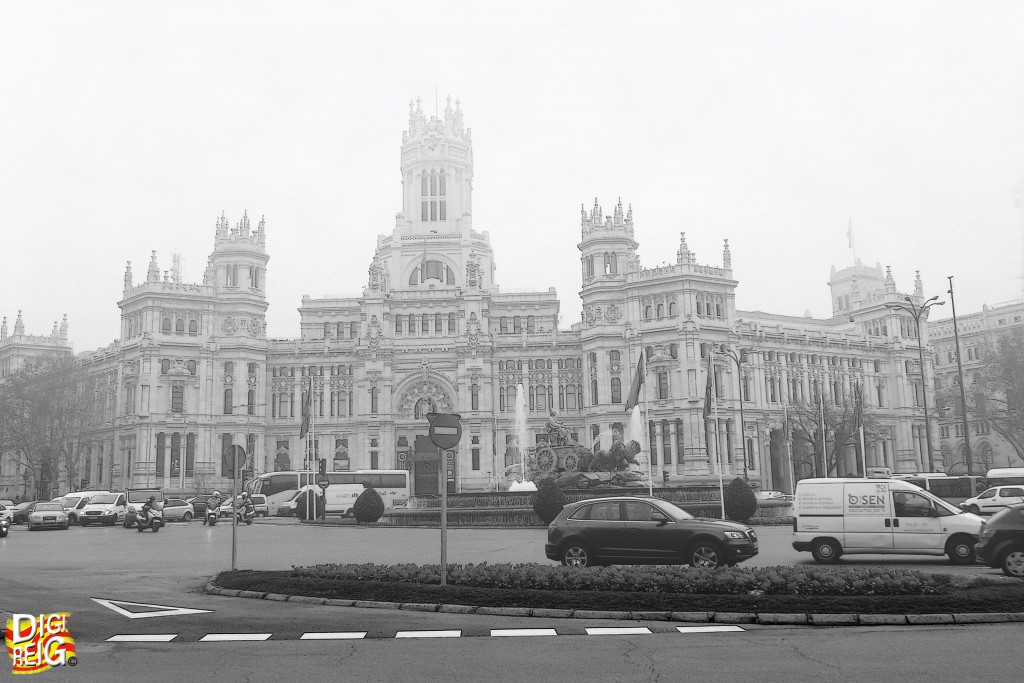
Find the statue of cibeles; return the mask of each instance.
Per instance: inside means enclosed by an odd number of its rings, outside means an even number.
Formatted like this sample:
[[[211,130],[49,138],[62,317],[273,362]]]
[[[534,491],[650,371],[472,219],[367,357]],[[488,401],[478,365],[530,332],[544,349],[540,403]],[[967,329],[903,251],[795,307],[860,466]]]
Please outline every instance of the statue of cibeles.
[[[564,421],[557,416],[556,412],[552,409],[549,413],[549,417],[546,421],[545,426],[545,431],[552,436],[554,445],[568,445],[569,441],[571,437],[569,428],[565,425]]]

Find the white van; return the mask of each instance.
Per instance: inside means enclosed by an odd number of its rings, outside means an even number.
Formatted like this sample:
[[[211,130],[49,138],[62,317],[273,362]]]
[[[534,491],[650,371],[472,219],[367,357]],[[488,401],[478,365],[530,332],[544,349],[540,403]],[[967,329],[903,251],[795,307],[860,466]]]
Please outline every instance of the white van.
[[[324,491],[317,485],[305,486],[297,491],[289,500],[282,503],[277,514],[285,516],[297,516],[296,507],[300,496],[307,490],[312,491],[318,496],[325,495],[325,513],[336,514],[341,514],[347,517],[353,517],[353,507],[356,500],[366,489],[362,484],[331,484]]]
[[[818,563],[834,563],[844,554],[892,554],[947,555],[954,564],[972,564],[976,561],[974,548],[980,533],[983,518],[959,509],[915,485],[895,479],[884,480],[855,478],[817,478],[798,481],[794,504],[794,550],[809,551]]]

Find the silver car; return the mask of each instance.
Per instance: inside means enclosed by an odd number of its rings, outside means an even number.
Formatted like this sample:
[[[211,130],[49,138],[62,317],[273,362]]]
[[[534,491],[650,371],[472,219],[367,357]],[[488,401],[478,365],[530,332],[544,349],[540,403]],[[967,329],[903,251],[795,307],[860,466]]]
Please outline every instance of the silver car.
[[[179,498],[167,498],[164,502],[163,511],[164,521],[179,521],[188,522],[192,520],[194,516],[194,507],[191,503]]]
[[[69,528],[69,520],[68,515],[61,504],[57,502],[42,502],[37,504],[29,515],[27,522],[29,531],[46,528],[56,528],[66,530]]]

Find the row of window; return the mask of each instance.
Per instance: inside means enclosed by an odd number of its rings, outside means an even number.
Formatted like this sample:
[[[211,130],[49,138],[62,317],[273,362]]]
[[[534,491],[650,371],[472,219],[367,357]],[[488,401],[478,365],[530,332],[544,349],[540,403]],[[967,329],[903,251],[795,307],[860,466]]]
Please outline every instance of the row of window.
[[[352,339],[357,339],[359,331],[359,323],[353,321],[349,322],[327,322],[323,323],[324,338],[328,339],[332,338],[339,339],[347,338]]]
[[[315,366],[288,367],[272,368],[271,372],[273,377],[295,377],[298,369],[298,375],[302,377],[311,376],[323,376],[327,375],[332,376],[352,375],[354,371],[354,366],[350,365],[335,365],[325,366],[319,365]]]
[[[176,318],[173,322],[171,317],[163,317],[161,327],[161,332],[165,334],[176,334],[181,335],[185,334],[186,328],[186,321],[182,318]],[[193,318],[187,322],[187,333],[192,336],[197,336],[199,321]]]
[[[542,359],[522,361],[499,361],[499,371],[521,371],[525,369],[529,370],[552,369],[556,367],[560,369],[582,368],[582,363],[581,359],[558,359],[554,361],[551,359]]]
[[[249,282],[248,286],[253,289],[260,290],[263,288],[264,278],[264,269],[252,266],[228,265],[225,270],[225,287],[240,287],[240,281],[239,272],[241,267],[248,269],[249,278]]]
[[[526,394],[525,404],[528,410],[544,412],[555,408],[554,397],[554,390],[552,385],[531,385],[524,387]],[[582,385],[559,385],[558,390],[558,410],[575,410],[583,408],[583,392]],[[516,410],[517,388],[513,386],[499,387],[499,410],[503,412]]]
[[[592,278],[595,274],[595,263],[601,270],[602,274],[609,275],[618,273],[618,255],[614,252],[606,252],[602,255],[588,255],[583,257],[584,273],[586,278]]]
[[[541,331],[538,318],[532,315],[527,316],[515,316],[509,317],[503,316],[498,319],[499,327],[498,328],[499,334],[521,334],[524,330],[524,322],[525,324],[525,330],[528,334],[532,334]]]
[[[445,170],[425,172],[421,175],[421,221],[446,221],[446,177]]]
[[[451,313],[446,316],[439,313],[433,315],[424,313],[420,315],[414,314],[394,316],[394,332],[395,336],[401,336],[407,332],[410,336],[418,334],[425,335],[440,335],[445,333],[445,323],[447,323],[447,334],[452,335],[457,334],[457,317],[455,313]]]
[[[660,303],[655,306],[649,305],[644,308],[644,319],[651,319],[654,317],[661,318],[665,317],[666,306]],[[667,308],[668,316],[673,317],[677,315],[677,310],[675,302],[670,302]],[[707,303],[708,315],[711,315],[710,310],[711,304]],[[717,317],[721,317],[721,306],[719,303],[718,308],[719,313]]]

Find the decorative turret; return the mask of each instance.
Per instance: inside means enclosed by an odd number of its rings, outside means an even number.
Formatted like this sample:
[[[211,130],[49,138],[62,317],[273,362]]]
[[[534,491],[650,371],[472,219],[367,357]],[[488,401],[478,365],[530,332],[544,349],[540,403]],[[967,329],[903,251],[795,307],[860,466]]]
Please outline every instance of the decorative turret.
[[[22,312],[23,311],[19,310],[15,323],[14,328],[14,337],[22,336],[25,334],[25,330],[23,321],[22,316]]]
[[[154,249],[151,253],[151,260],[148,267],[147,274],[147,282],[159,282],[160,278],[160,270],[157,261],[156,252]]]
[[[133,278],[131,266],[131,261],[129,260],[126,265],[126,270],[124,276],[124,295],[127,296],[129,292],[133,285]]]
[[[52,328],[50,336],[54,338],[58,337],[59,329],[59,323],[55,320]]]
[[[677,264],[690,264],[693,260],[693,254],[689,250],[685,235],[685,232],[680,232],[680,246],[677,252]]]
[[[2,320],[2,324],[0,324],[0,339],[6,339],[8,335],[8,328],[7,319],[5,315]]]
[[[249,220],[247,216],[247,211],[245,211],[242,218],[239,223],[238,228],[238,232],[240,237],[244,239],[249,237],[250,233],[250,224]]]
[[[264,245],[266,240],[265,227],[265,216],[261,216],[256,233],[257,243],[263,245]]]
[[[208,258],[208,262],[204,272],[203,281],[203,285],[211,285],[215,284],[215,272],[213,262],[213,257],[211,254]]]
[[[216,220],[215,241],[220,238],[227,238],[229,231],[229,223],[226,217],[226,213],[222,211],[222,216]]]
[[[723,255],[723,269],[731,270],[731,254],[729,246],[729,240],[725,238],[724,242]]]
[[[602,216],[603,211],[596,197],[594,205],[589,216],[581,205],[581,225],[583,238],[586,239],[588,234],[596,230],[609,230],[618,232],[632,239],[633,233],[633,225],[632,208],[630,204],[627,214],[623,212],[622,203],[620,198],[611,216]]]
[[[624,281],[626,272],[635,269],[637,244],[633,237],[632,208],[626,214],[620,197],[610,216],[602,216],[602,207],[596,197],[590,215],[581,205],[581,225],[582,239],[578,246],[582,253],[582,270],[583,284],[585,289],[595,286],[602,288]],[[584,305],[589,304],[589,298],[585,297]]]
[[[64,314],[63,317],[59,332],[59,336],[63,339],[68,339],[68,323],[67,314]]]
[[[885,292],[889,294],[896,294],[897,292],[896,286],[893,278],[891,272],[891,266],[886,266]]]
[[[914,297],[923,297],[923,283],[920,274],[920,270],[916,270]]]

